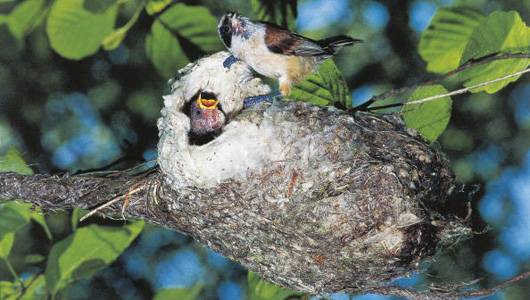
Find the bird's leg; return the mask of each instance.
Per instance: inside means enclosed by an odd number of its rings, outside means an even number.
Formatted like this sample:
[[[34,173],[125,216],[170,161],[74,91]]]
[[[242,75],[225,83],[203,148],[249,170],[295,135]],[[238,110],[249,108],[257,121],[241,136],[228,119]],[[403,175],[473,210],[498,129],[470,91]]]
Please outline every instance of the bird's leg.
[[[248,97],[244,99],[244,108],[247,108],[258,104],[264,102],[273,103],[275,99],[280,98],[282,97],[281,93],[277,92],[276,92],[268,94],[255,96]]]
[[[283,77],[280,77],[279,80],[279,89],[282,95],[282,96],[287,97],[291,92],[291,81]]]
[[[232,55],[231,55],[225,59],[223,63],[223,67],[227,69],[231,69],[230,68],[234,63],[238,61],[239,60]]]

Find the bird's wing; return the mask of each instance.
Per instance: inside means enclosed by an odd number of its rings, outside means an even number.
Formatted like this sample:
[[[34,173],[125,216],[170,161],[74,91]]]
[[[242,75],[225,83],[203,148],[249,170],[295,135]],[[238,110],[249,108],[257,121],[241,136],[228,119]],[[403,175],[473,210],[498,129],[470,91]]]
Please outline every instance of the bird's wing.
[[[316,41],[291,32],[275,25],[267,23],[266,25],[265,38],[265,42],[269,50],[275,53],[286,55],[309,56],[329,55],[330,54],[327,50],[322,48]]]

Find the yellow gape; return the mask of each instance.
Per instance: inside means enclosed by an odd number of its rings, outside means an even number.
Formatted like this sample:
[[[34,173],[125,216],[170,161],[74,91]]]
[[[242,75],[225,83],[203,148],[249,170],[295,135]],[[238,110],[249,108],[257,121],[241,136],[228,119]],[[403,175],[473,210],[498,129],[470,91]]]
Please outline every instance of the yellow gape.
[[[216,99],[214,99],[202,98],[202,93],[200,93],[197,98],[197,104],[200,109],[207,109],[211,110],[216,109],[219,103],[220,102]]]

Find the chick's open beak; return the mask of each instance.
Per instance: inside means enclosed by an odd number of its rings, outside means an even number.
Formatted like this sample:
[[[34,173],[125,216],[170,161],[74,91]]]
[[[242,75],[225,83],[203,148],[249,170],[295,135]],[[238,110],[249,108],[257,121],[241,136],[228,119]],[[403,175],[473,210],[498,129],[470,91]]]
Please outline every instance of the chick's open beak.
[[[200,97],[197,100],[197,104],[199,108],[204,109],[212,110],[217,108],[219,103],[220,102],[216,99],[204,99]]]

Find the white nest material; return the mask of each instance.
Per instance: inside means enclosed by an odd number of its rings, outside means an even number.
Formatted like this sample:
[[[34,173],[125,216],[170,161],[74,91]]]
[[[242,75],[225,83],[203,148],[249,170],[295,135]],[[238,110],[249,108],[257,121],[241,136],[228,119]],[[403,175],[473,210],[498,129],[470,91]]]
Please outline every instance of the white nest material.
[[[231,121],[224,129],[222,134],[214,140],[204,145],[190,145],[188,138],[188,133],[190,129],[190,119],[182,112],[186,103],[192,99],[200,91],[212,92],[216,94],[224,112],[230,117],[240,112],[243,107],[243,101],[246,97],[266,94],[270,93],[270,87],[254,76],[249,66],[240,61],[233,64],[230,69],[224,68],[223,63],[228,56],[229,52],[220,52],[189,64],[179,71],[178,77],[170,81],[171,91],[169,95],[164,96],[164,107],[161,112],[162,116],[158,121],[158,126],[160,139],[158,146],[158,161],[161,168],[168,178],[175,189],[185,186],[211,187],[226,179],[233,178],[243,178],[249,170],[259,168],[270,160],[272,156],[278,157],[278,147],[273,138],[272,128],[268,126],[259,126],[247,121]]]

